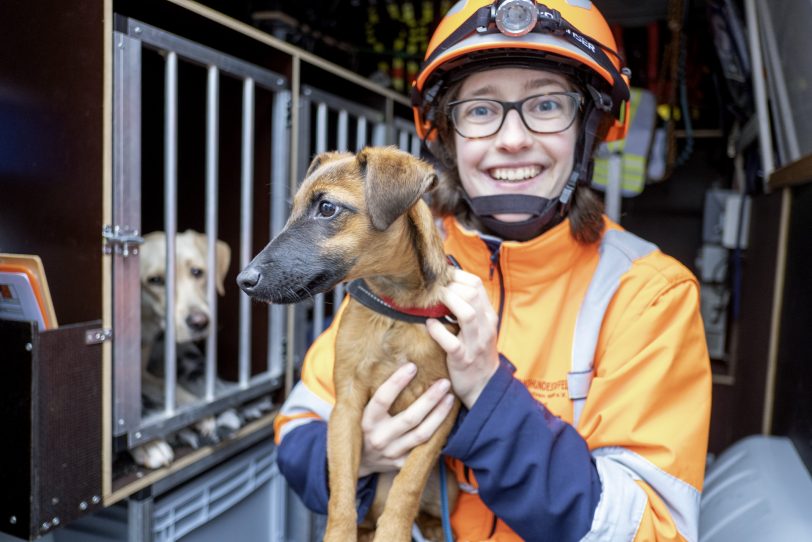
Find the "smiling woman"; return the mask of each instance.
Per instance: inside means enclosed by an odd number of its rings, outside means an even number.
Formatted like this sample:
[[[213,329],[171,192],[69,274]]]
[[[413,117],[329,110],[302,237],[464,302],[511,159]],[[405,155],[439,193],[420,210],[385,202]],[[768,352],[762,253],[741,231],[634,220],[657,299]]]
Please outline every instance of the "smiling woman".
[[[451,388],[464,407],[444,450],[462,492],[448,520],[457,540],[696,540],[709,420],[711,377],[695,279],[683,265],[603,216],[601,203],[589,190],[593,151],[601,141],[622,138],[627,125],[628,76],[606,21],[588,0],[459,1],[439,24],[412,93],[417,130],[440,167],[439,184],[429,197],[434,210],[443,220],[445,250],[460,264],[440,298],[459,323],[458,333],[429,318],[426,329],[444,352]],[[323,476],[324,455],[314,453],[328,429],[313,422],[325,411],[325,383],[332,383],[335,332],[328,330],[313,346],[304,362],[302,378],[279,420],[281,470],[309,506],[320,510],[328,491]],[[361,514],[372,504],[375,477],[402,468],[409,452],[437,430],[442,395],[427,391],[414,405],[393,417],[389,410],[413,377],[399,369],[376,390],[362,417],[377,422],[365,425],[357,500]]]

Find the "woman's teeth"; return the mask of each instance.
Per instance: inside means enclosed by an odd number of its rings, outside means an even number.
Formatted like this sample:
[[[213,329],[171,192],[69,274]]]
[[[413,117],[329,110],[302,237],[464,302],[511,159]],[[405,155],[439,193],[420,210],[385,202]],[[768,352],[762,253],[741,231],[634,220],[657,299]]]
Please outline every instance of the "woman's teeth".
[[[518,181],[522,181],[536,176],[541,173],[542,169],[540,166],[526,166],[528,167],[514,168],[496,168],[491,171],[491,175],[494,179],[502,181],[509,181],[513,182]]]

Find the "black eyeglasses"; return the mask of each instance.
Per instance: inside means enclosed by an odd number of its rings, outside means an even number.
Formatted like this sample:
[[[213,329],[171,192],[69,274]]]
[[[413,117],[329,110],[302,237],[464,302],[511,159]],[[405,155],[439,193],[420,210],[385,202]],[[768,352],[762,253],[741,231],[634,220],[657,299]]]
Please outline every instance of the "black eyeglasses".
[[[513,102],[480,98],[460,100],[449,103],[447,112],[451,118],[457,133],[463,137],[471,139],[488,137],[495,134],[500,130],[509,111],[516,110],[527,129],[534,133],[543,134],[562,132],[570,127],[583,103],[583,96],[577,92],[557,92],[530,96],[522,100]]]

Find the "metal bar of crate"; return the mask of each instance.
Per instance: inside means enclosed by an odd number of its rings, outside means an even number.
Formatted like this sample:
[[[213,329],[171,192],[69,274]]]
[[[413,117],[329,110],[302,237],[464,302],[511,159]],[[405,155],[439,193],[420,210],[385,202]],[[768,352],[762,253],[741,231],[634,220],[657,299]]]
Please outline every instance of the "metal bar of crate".
[[[271,208],[270,227],[270,238],[274,238],[284,227],[287,212],[289,141],[289,132],[287,127],[288,105],[291,99],[291,91],[279,91],[274,94],[272,116],[271,184],[270,201]],[[268,371],[271,376],[278,377],[284,373],[283,348],[283,341],[286,337],[285,332],[286,308],[272,303],[269,307],[268,352]]]
[[[177,229],[177,131],[177,90],[178,62],[176,53],[171,51],[166,54],[165,75],[164,176],[164,227],[166,236],[165,307],[164,362],[164,384],[165,410],[168,415],[175,411],[176,360],[176,335],[174,326],[169,323],[174,322],[176,277],[175,262],[175,236]]]
[[[356,151],[359,151],[364,148],[367,144],[367,126],[368,124],[366,116],[360,116],[357,121],[356,128]]]
[[[344,152],[348,150],[349,123],[349,115],[347,110],[342,108],[338,111],[337,131],[336,133],[337,143],[336,147],[338,151]],[[333,313],[335,314],[344,296],[344,288],[343,284],[339,284],[334,288],[333,295]]]
[[[415,156],[419,157],[421,154],[421,141],[419,137],[414,133],[411,137],[411,142],[410,153]]]
[[[325,102],[321,101],[317,103],[316,130],[316,154],[327,151],[328,139],[328,107]],[[320,334],[325,328],[325,298],[324,294],[320,293],[314,296],[313,321],[314,337]]]
[[[337,130],[336,136],[337,138],[337,142],[336,149],[342,152],[346,152],[348,149],[349,115],[346,109],[340,109],[338,113]]]
[[[219,132],[219,69],[214,65],[210,65],[207,72],[206,146],[206,214],[207,260],[206,291],[208,305],[210,310],[209,321],[210,332],[206,338],[205,399],[210,400],[214,397],[216,370],[218,315],[218,304],[216,286],[217,255],[216,250],[218,235],[218,154]]]
[[[141,222],[140,216],[141,200],[141,80],[142,74],[140,42],[122,33],[115,32],[114,81],[114,153],[113,224],[131,228],[140,236]],[[138,258],[126,257],[111,251],[113,256],[113,281],[117,301],[113,307],[113,325],[116,335],[113,345],[113,363],[116,376],[113,380],[113,434],[117,436],[125,434],[137,426],[140,421],[141,407],[140,350],[140,290]]]
[[[373,146],[382,146],[386,144],[387,140],[387,129],[386,125],[382,122],[376,122],[373,124],[372,143]]]
[[[253,219],[253,198],[254,108],[254,81],[251,77],[244,79],[243,89],[241,177],[241,217],[240,236],[241,242],[240,267],[245,269],[253,255],[252,237]],[[247,386],[250,372],[251,346],[251,300],[246,294],[240,294],[239,331],[239,382],[242,387]]]
[[[402,130],[398,132],[398,147],[400,150],[408,152],[410,147],[409,136],[410,134],[407,132]]]

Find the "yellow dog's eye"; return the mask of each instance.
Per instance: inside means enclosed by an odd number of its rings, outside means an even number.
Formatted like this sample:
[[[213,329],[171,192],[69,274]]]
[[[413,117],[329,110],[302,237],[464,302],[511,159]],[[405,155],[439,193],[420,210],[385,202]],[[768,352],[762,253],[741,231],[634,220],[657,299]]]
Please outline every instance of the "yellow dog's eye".
[[[329,218],[335,215],[338,209],[338,207],[333,203],[325,200],[320,202],[318,206],[318,214],[320,217]]]
[[[147,283],[154,286],[162,286],[165,284],[164,277],[161,275],[154,275],[147,278]]]
[[[198,278],[202,277],[204,275],[204,271],[203,270],[199,268],[195,267],[191,268],[190,272],[193,277]]]

